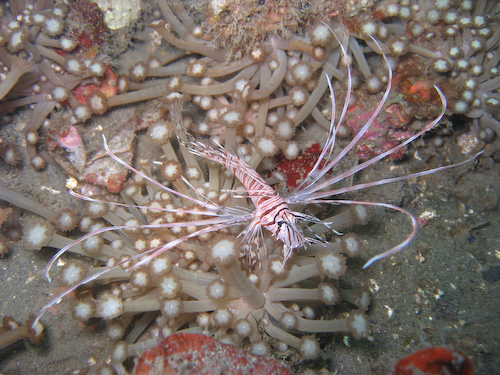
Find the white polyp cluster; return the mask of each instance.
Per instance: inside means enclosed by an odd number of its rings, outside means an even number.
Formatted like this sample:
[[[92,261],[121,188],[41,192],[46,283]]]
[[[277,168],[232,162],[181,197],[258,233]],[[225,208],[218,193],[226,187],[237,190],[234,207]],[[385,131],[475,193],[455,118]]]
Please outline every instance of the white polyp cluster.
[[[95,307],[94,303],[90,300],[76,300],[72,307],[72,312],[73,316],[76,320],[83,321],[87,321],[94,316],[95,312]]]
[[[280,118],[279,114],[276,112],[270,112],[267,116],[266,120],[266,124],[270,126],[274,126],[276,123]]]
[[[198,25],[195,25],[193,29],[192,28],[191,33],[194,37],[199,38],[203,37],[204,33],[204,31],[202,27]]]
[[[201,77],[205,75],[207,69],[207,65],[205,63],[198,61],[193,61],[187,66],[186,70],[186,74],[189,76],[197,77]]]
[[[262,341],[256,341],[250,345],[249,350],[252,354],[262,356],[268,356],[270,353],[270,348],[268,344],[266,342]]]
[[[303,359],[311,359],[315,358],[319,355],[320,349],[319,345],[317,341],[314,337],[310,336],[304,336],[301,340],[299,349]]]
[[[460,2],[460,6],[465,12],[469,12],[473,9],[474,3],[473,1],[469,0],[464,0]]]
[[[86,121],[91,117],[91,113],[90,109],[87,105],[83,104],[77,106],[73,109],[73,113],[77,121],[82,123]]]
[[[173,134],[170,125],[167,121],[161,120],[150,125],[148,130],[148,134],[151,139],[155,142],[159,144],[163,144],[167,143],[170,138]]]
[[[368,36],[370,35],[373,36],[376,34],[377,30],[377,26],[375,22],[371,21],[368,22],[362,25],[361,29],[362,33]]]
[[[368,320],[365,314],[360,311],[354,311],[349,314],[348,320],[348,325],[350,330],[355,338],[367,338],[369,331],[369,327]]]
[[[302,311],[306,319],[315,319],[315,314],[313,309],[309,306],[305,306]]]
[[[3,158],[5,162],[11,165],[17,165],[21,159],[16,147],[13,145],[9,145],[5,147],[5,148],[1,153]]]
[[[346,272],[346,260],[344,256],[337,252],[327,250],[322,252],[316,256],[318,267],[322,275],[324,275],[332,279],[337,279]]]
[[[341,238],[342,246],[342,251],[351,257],[356,255],[359,254],[361,245],[359,240],[355,234],[346,234]]]
[[[169,319],[174,319],[179,316],[182,312],[183,307],[182,306],[182,301],[177,299],[172,299],[174,300],[164,300],[161,305],[161,311],[164,316]]]
[[[479,52],[483,50],[485,46],[485,42],[481,39],[477,38],[471,41],[470,44],[471,49],[475,52]]]
[[[181,87],[183,83],[183,79],[181,75],[174,75],[168,80],[167,84],[167,88],[171,91],[178,91]]]
[[[128,77],[124,76],[119,76],[117,83],[118,94],[119,93],[124,93],[128,92],[129,82],[129,81]]]
[[[65,87],[61,86],[57,86],[53,88],[51,92],[52,98],[56,101],[61,102],[66,100],[67,98],[68,100],[69,92]]]
[[[282,118],[278,120],[274,126],[274,130],[277,138],[283,140],[289,140],[294,136],[295,132],[295,127],[291,119],[286,118]]]
[[[108,325],[106,329],[106,335],[109,339],[114,341],[122,338],[124,334],[125,330],[125,328],[123,324],[120,320],[112,320]]]
[[[228,327],[232,324],[233,315],[229,309],[225,307],[219,307],[213,312],[212,317],[215,326],[218,327]]]
[[[456,59],[462,56],[463,54],[463,50],[458,46],[452,46],[449,50],[449,56],[454,59]]]
[[[279,341],[274,343],[273,342],[273,347],[277,349],[279,352],[283,353],[287,351],[289,347],[288,344],[285,343],[281,341]]]
[[[53,16],[61,18],[61,19],[65,17],[69,10],[68,6],[66,4],[60,3],[56,5],[55,5],[52,10],[52,14]]]
[[[112,351],[111,354],[111,359],[113,363],[121,363],[127,359],[128,355],[128,344],[124,341],[119,341],[115,346]]]
[[[178,278],[174,274],[170,273],[169,274],[163,275],[159,281],[157,287],[158,285],[158,291],[159,295],[165,298],[171,299],[176,297],[177,293],[181,290],[181,284]]]
[[[482,66],[483,65],[476,64],[471,67],[471,74],[476,77],[477,77],[483,74],[484,70]]]
[[[150,275],[145,271],[147,270],[139,269],[131,273],[130,278],[130,282],[134,288],[141,290],[150,285],[151,279]]]
[[[366,84],[367,89],[370,93],[374,94],[379,93],[383,86],[383,84],[380,78],[376,76],[372,76],[367,79]]]
[[[319,298],[321,301],[327,305],[333,305],[340,301],[340,295],[337,289],[331,284],[324,283],[320,283],[318,286],[318,290]]]
[[[242,78],[237,80],[234,85],[235,91],[235,95],[240,99],[244,101],[246,101],[250,99],[251,95],[253,92],[255,86],[252,82],[245,78]]]
[[[198,97],[193,97],[193,102],[194,102],[199,105],[202,109],[207,111],[213,108],[214,101],[212,96],[206,95],[204,96]]]
[[[228,108],[227,111],[223,112],[221,115],[220,121],[225,125],[233,128],[239,126],[243,121],[243,112],[240,110],[233,108]]]
[[[24,247],[28,250],[39,250],[43,247],[48,245],[53,238],[54,230],[51,224],[44,220],[40,219],[36,219],[25,224],[23,232],[23,241]]]
[[[292,330],[296,328],[297,328],[298,321],[297,318],[294,313],[290,312],[286,312],[284,313],[283,313],[280,319],[280,324],[283,329],[288,330]]]
[[[259,62],[263,60],[265,56],[265,52],[262,46],[258,45],[256,45],[251,49],[250,54],[250,56],[254,61]]]
[[[314,45],[325,46],[327,45],[330,40],[331,40],[332,36],[331,32],[328,26],[320,22],[320,23],[315,24],[308,32],[309,38]]]
[[[444,11],[449,9],[451,5],[451,0],[436,0],[435,2],[435,6],[437,10]]]
[[[413,38],[416,38],[420,36],[424,33],[425,29],[423,25],[421,23],[417,22],[411,22],[410,24],[409,22],[410,32]]]
[[[82,247],[85,253],[86,253],[90,255],[95,254],[101,250],[104,244],[104,241],[101,235],[95,235],[88,238],[82,242]]]
[[[453,107],[455,113],[463,114],[464,113],[469,109],[469,104],[464,100],[459,100],[457,101],[456,101]]]
[[[368,223],[370,216],[369,212],[365,206],[363,205],[355,205],[350,207],[350,211],[352,216],[353,216],[354,223],[358,225],[365,225]]]
[[[410,8],[406,6],[401,6],[399,10],[399,15],[401,19],[407,20],[411,18],[412,14],[412,12]]]
[[[63,32],[64,26],[63,21],[58,17],[51,17],[49,18],[45,18],[44,21],[44,26],[42,30],[42,31],[48,35],[53,37],[58,36]]]
[[[99,91],[94,91],[87,96],[87,100],[86,103],[90,109],[92,113],[98,114],[100,115],[104,114],[107,110],[107,100],[104,94]]]
[[[68,209],[62,209],[58,214],[55,220],[55,222],[59,229],[60,230],[64,232],[71,230],[75,228],[77,224],[77,218],[75,214],[72,210]]]
[[[291,142],[286,145],[286,148],[282,150],[284,155],[287,160],[296,160],[300,152],[300,149],[297,142]]]
[[[46,18],[44,14],[40,13],[37,12],[32,15],[33,24],[40,26],[43,26],[44,23]]]
[[[229,287],[228,286],[225,282],[219,279],[216,279],[209,284],[206,289],[206,293],[210,299],[217,300],[221,300],[227,297]]]
[[[182,168],[180,163],[174,160],[168,160],[162,164],[162,173],[165,178],[170,181],[174,181],[181,177],[182,172]]]
[[[243,338],[245,337],[249,337],[253,332],[253,328],[251,323],[246,319],[241,319],[237,321],[236,321],[234,325],[234,330],[237,335]]]
[[[40,155],[35,155],[30,159],[30,163],[35,170],[41,170],[45,168],[46,164],[46,162],[44,158]]]
[[[141,81],[145,79],[147,75],[148,68],[146,64],[147,63],[141,62],[134,64],[130,69],[129,76],[132,81]]]
[[[436,25],[440,20],[441,16],[441,14],[438,10],[434,8],[434,9],[431,8],[426,11],[426,18],[427,22],[432,25]]]
[[[306,103],[306,102],[308,98],[308,93],[306,89],[302,87],[298,86],[293,88],[290,92],[290,94],[291,100],[293,105],[297,106],[301,106]]]
[[[161,62],[158,58],[153,56],[154,57],[149,58],[149,59],[147,62],[147,68],[150,69],[160,68],[162,66]]]
[[[148,241],[148,249],[154,249],[158,248],[164,244],[164,241],[159,237],[157,237],[155,236]]]
[[[102,204],[104,203],[94,202],[87,202],[86,206],[85,207],[85,212],[89,217],[94,218],[99,218],[106,214],[107,213],[109,209],[108,205]]]
[[[199,313],[196,318],[197,325],[202,328],[205,329],[206,329],[210,326],[211,322],[211,317],[209,313],[203,312],[204,313]]]
[[[73,39],[67,37],[63,37],[59,39],[60,48],[64,51],[66,52],[70,52],[76,48],[77,44],[77,42]]]
[[[211,77],[203,77],[200,81],[200,85],[203,86],[209,86],[214,84],[215,82],[215,80]]]
[[[25,137],[27,144],[33,145],[37,143],[39,140],[39,136],[37,131],[29,131],[25,133]]]
[[[408,48],[409,41],[407,37],[397,37],[395,38],[389,42],[389,47],[391,51],[392,54],[396,56],[401,56],[405,54],[407,52]]]
[[[202,177],[202,173],[200,169],[198,167],[194,166],[191,166],[186,168],[186,176],[189,180],[193,180],[197,181],[198,180]]]
[[[467,60],[462,58],[456,61],[456,68],[460,71],[464,71],[468,70],[470,65],[468,61]]]
[[[85,67],[84,65],[79,59],[71,57],[67,59],[66,64],[66,68],[70,73],[78,75],[83,73]]]
[[[237,259],[238,253],[234,239],[230,238],[222,238],[216,242],[211,246],[210,253],[211,259],[216,263],[223,264],[227,264]]]
[[[288,266],[284,265],[282,258],[278,256],[271,256],[268,260],[268,269],[271,274],[278,277],[282,278],[287,276],[289,272]]]
[[[431,66],[434,71],[438,73],[443,73],[447,72],[451,69],[451,65],[449,61],[445,59],[440,58],[435,60],[434,60]]]
[[[99,296],[96,301],[96,315],[104,319],[109,320],[119,317],[123,312],[123,303],[121,298],[109,292],[105,292]]]
[[[359,296],[359,297],[356,302],[356,303],[361,311],[367,311],[370,303],[370,294],[365,290],[363,290]]]
[[[389,17],[394,17],[398,15],[399,13],[399,5],[395,3],[390,3],[392,4],[387,5],[386,12]]]
[[[90,74],[91,74],[94,76],[100,77],[101,76],[105,73],[106,69],[106,67],[104,63],[100,61],[95,61],[91,63],[88,68]]]
[[[312,69],[310,65],[304,61],[301,61],[297,63],[291,68],[291,72],[294,80],[299,84],[304,84],[309,80],[311,79],[312,75]]]
[[[18,52],[24,48],[24,44],[28,37],[27,32],[22,29],[20,29],[15,31],[10,35],[9,44],[9,50],[14,53]]]
[[[268,66],[271,71],[273,71],[279,68],[280,65],[278,61],[274,59],[273,59],[268,62]]]
[[[261,136],[256,138],[254,142],[254,146],[259,154],[265,157],[267,157],[272,156],[276,154],[278,150],[278,146],[274,140],[266,136]]]
[[[61,269],[60,274],[60,281],[63,285],[68,286],[72,286],[85,278],[87,272],[84,265],[82,263],[75,260],[71,260],[64,265]]]

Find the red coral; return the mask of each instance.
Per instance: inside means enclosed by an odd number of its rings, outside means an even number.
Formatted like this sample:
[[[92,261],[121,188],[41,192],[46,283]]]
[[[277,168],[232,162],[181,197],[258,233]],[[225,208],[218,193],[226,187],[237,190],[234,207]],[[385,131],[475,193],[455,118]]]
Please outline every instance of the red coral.
[[[401,108],[398,106],[391,109],[388,113],[388,119],[384,119],[381,123],[376,120],[372,123],[369,129],[365,132],[357,146],[357,154],[360,160],[368,160],[395,147],[413,135],[411,131],[405,130],[406,125],[409,123],[409,119],[401,112]],[[365,112],[348,122],[354,134],[357,134],[367,122],[373,114],[373,112]],[[389,156],[390,159],[397,160],[401,159],[406,154],[407,149],[403,147]]]
[[[438,347],[434,347],[418,351],[398,361],[395,365],[393,375],[473,375],[474,371],[470,360],[463,354],[446,348]]]
[[[87,96],[92,92],[99,91],[107,97],[115,96],[118,92],[118,76],[109,65],[106,65],[106,69],[104,74],[99,80],[99,84],[90,84],[80,85],[75,88],[72,93],[75,97],[80,103],[85,104],[87,100]]]
[[[259,375],[263,374],[276,375],[293,375],[276,360],[254,355],[237,346],[222,343],[208,336],[200,334],[180,333],[168,337],[158,346],[142,354],[137,363],[135,370],[135,375],[151,375],[155,374],[170,375],[190,374],[207,375],[225,374],[230,375]]]
[[[278,163],[276,171],[285,175],[287,181],[287,185],[290,190],[296,188],[313,168],[321,152],[321,144],[316,143],[302,152],[295,160],[288,160],[282,155],[279,156],[277,161]]]

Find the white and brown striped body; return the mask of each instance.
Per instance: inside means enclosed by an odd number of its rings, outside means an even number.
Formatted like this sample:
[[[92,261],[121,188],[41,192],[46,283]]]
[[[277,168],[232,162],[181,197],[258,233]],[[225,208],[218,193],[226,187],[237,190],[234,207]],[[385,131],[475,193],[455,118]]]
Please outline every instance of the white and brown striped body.
[[[193,146],[192,152],[199,155],[216,162],[222,165],[233,173],[236,177],[244,186],[255,207],[253,215],[253,220],[245,231],[245,237],[249,242],[253,242],[262,227],[268,230],[276,239],[284,244],[283,254],[285,263],[291,254],[293,249],[300,247],[307,243],[307,239],[297,226],[297,216],[289,207],[286,201],[276,193],[274,189],[252,168],[241,158],[228,152],[222,148],[216,149],[197,141]]]

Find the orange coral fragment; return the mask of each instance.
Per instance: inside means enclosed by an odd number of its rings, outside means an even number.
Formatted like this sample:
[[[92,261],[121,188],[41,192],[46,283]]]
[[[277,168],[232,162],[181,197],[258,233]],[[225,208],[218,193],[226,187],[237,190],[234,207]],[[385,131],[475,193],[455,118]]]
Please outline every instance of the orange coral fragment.
[[[464,354],[445,348],[437,347],[425,349],[416,352],[398,361],[395,365],[393,375],[419,375],[423,374],[428,375],[473,375],[474,371],[470,360]]]

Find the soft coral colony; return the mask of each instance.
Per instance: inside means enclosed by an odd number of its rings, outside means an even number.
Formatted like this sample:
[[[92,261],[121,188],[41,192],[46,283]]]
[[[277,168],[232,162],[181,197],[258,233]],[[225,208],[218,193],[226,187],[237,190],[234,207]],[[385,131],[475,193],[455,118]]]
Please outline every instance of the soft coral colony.
[[[250,252],[254,257],[242,257],[240,234],[245,228],[239,225],[203,232],[198,224],[216,225],[217,219],[206,219],[208,204],[200,204],[202,196],[223,207],[253,210],[243,197],[248,194],[235,177],[215,163],[198,159],[176,140],[171,108],[180,100],[201,109],[183,117],[183,126],[196,136],[208,138],[233,153],[239,153],[254,170],[280,152],[290,161],[298,157],[302,147],[293,140],[297,128],[309,117],[328,130],[330,123],[327,74],[336,80],[337,93],[345,91],[346,70],[341,63],[341,53],[328,28],[320,21],[309,27],[304,36],[280,37],[280,32],[253,41],[244,57],[231,59],[235,51],[222,48],[216,38],[226,34],[216,27],[218,14],[208,19],[207,24],[198,25],[179,2],[158,1],[150,26],[167,44],[175,47],[133,64],[128,74],[116,78],[116,89],[110,96],[99,90],[88,93],[83,103],[75,97],[73,90],[84,82],[106,74],[102,62],[56,53],[55,49],[70,52],[76,47],[74,40],[64,35],[67,5],[38,2],[27,6],[13,0],[2,16],[6,46],[0,49],[6,72],[0,91],[4,97],[3,113],[30,103],[34,109],[25,134],[31,164],[38,170],[46,164],[36,150],[39,128],[55,107],[63,109],[67,119],[75,125],[117,106],[158,98],[156,113],[151,116],[147,140],[164,153],[160,169],[150,160],[139,159],[129,183],[114,188],[124,205],[109,205],[96,196],[79,220],[67,210],[57,214],[2,187],[2,199],[45,217],[25,223],[23,242],[28,249],[61,248],[96,260],[92,267],[79,260],[67,260],[59,272],[59,282],[70,288],[88,278],[100,283],[99,289],[88,283],[79,289],[72,308],[76,320],[85,321],[97,316],[108,321],[108,336],[118,342],[111,356],[112,368],[122,374],[124,360],[157,343],[160,338],[177,331],[202,332],[249,347],[256,353],[267,354],[272,346],[280,350],[295,347],[305,359],[319,355],[319,345],[311,332],[350,332],[357,337],[368,336],[367,292],[341,289],[337,281],[346,270],[346,257],[359,253],[359,242],[354,235],[330,239],[325,245],[302,249],[283,266],[280,243],[267,236],[263,240],[267,253]],[[388,71],[374,67],[382,59],[372,52],[379,51],[369,35],[380,38],[382,50],[408,69],[422,62],[433,69],[395,71],[395,78],[407,100],[395,103],[406,118],[437,116],[442,105],[437,94],[422,95],[418,81],[437,81],[450,98],[452,110],[472,116],[485,141],[498,132],[498,93],[498,31],[494,31],[495,20],[483,16],[494,8],[494,2],[403,2],[380,1],[372,11],[344,15],[350,36],[338,33],[356,64],[355,81],[365,81],[350,104],[354,104],[383,89]],[[382,143],[367,143],[361,150],[366,158],[383,153],[414,134],[406,119],[372,137]],[[367,221],[363,208],[357,206],[327,220],[337,228]],[[177,244],[148,263],[127,272],[140,254],[170,243]],[[337,306],[344,300],[352,310],[332,319],[332,310],[319,310],[316,305]],[[76,243],[61,234],[77,227],[91,234]],[[348,137],[349,129],[344,123],[336,132]],[[466,42],[464,51],[453,48],[458,40]],[[449,49],[433,45],[438,36]],[[455,96],[464,85],[467,89],[461,98]],[[464,63],[475,65],[471,70],[461,68]],[[177,192],[165,191],[157,181]],[[108,225],[122,229],[108,232]],[[432,105],[420,106],[426,100]]]

